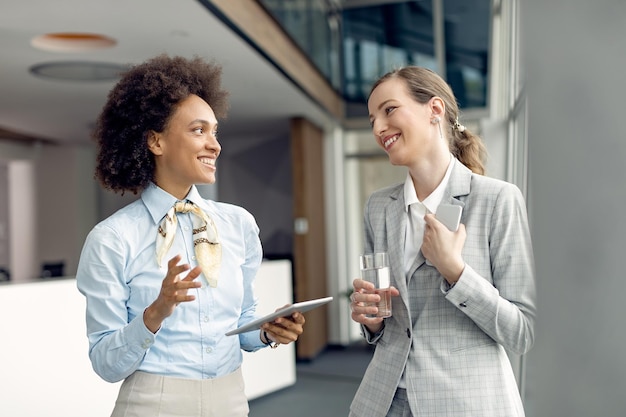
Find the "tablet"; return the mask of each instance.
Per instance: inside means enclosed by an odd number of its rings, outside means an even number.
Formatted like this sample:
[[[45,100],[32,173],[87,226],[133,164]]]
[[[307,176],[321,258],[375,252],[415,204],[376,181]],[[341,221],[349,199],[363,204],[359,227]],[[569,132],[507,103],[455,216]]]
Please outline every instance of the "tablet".
[[[243,333],[257,329],[263,324],[267,322],[270,322],[280,317],[286,317],[297,311],[303,313],[326,304],[333,300],[333,296],[330,297],[320,298],[293,304],[269,314],[239,327],[226,333],[227,336]]]

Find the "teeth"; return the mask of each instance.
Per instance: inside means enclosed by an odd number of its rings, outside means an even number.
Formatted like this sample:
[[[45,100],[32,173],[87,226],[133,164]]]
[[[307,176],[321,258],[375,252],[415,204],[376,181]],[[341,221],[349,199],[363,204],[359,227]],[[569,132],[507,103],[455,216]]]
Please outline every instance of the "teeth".
[[[215,159],[207,158],[199,158],[200,162],[204,164],[213,165],[215,165]]]
[[[394,136],[385,141],[384,144],[385,148],[389,147],[392,143],[398,140],[399,135],[394,135]]]

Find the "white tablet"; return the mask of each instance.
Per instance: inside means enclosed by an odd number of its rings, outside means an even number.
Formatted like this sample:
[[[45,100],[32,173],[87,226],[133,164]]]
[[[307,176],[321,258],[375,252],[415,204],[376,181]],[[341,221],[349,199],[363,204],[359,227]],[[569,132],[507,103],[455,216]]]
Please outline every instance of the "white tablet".
[[[320,298],[293,304],[248,323],[226,333],[227,336],[243,333],[257,329],[263,324],[267,322],[270,322],[280,317],[286,317],[297,311],[303,313],[326,304],[333,300],[333,296],[330,297]]]

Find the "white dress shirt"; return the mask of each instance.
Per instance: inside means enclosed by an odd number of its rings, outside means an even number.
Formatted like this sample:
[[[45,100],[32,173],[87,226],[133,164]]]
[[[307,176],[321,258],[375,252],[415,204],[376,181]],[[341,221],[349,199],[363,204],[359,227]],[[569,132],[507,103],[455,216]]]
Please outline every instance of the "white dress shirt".
[[[441,202],[451,174],[454,159],[451,157],[449,165],[443,179],[433,192],[422,202],[418,200],[410,173],[407,173],[404,185],[405,208],[407,215],[404,251],[404,259],[405,273],[407,275],[422,245],[425,226],[424,215],[430,213],[435,213],[438,207]]]

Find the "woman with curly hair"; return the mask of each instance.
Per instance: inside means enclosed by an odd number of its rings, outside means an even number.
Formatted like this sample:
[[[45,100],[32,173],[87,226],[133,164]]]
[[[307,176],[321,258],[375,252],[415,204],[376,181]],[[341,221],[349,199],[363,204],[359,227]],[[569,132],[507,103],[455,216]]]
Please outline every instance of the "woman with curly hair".
[[[215,183],[216,162],[221,150],[217,137],[218,118],[226,117],[228,93],[221,89],[221,67],[198,58],[189,59],[162,55],[130,68],[112,90],[98,120],[94,136],[98,144],[96,176],[105,187],[115,192],[141,194],[138,199],[95,226],[86,239],[77,271],[77,287],[87,300],[86,319],[90,359],[97,374],[110,383],[123,380],[112,416],[248,416],[248,406],[241,374],[242,350],[250,351],[295,341],[303,331],[304,317],[299,313],[264,324],[260,330],[225,337],[226,332],[257,318],[254,279],[262,258],[258,227],[252,215],[243,208],[202,198],[194,185]]]

